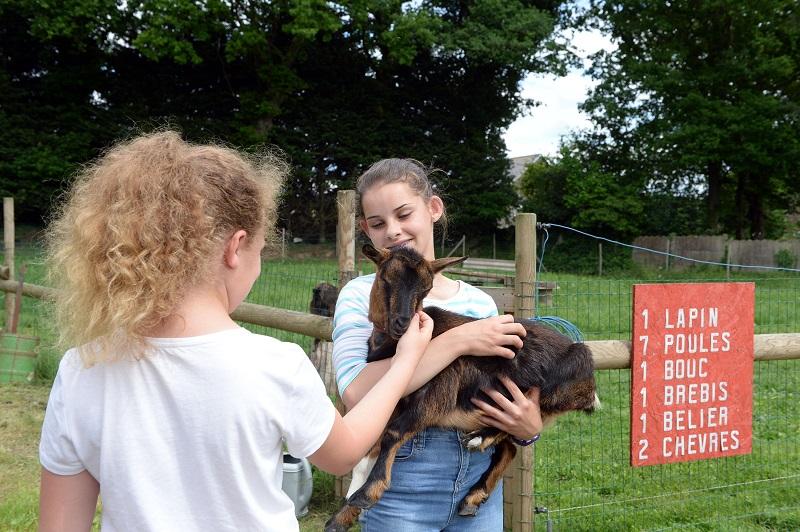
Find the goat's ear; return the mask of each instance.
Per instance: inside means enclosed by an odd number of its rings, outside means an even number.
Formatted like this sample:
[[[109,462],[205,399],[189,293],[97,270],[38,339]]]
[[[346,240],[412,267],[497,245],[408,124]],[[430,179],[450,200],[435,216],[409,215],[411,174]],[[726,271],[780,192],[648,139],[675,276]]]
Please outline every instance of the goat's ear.
[[[379,265],[388,257],[388,252],[384,250],[379,250],[375,248],[372,244],[365,244],[362,248],[363,254],[377,265]]]
[[[436,273],[454,265],[464,262],[468,257],[445,257],[447,258],[437,259],[430,263],[434,273]]]

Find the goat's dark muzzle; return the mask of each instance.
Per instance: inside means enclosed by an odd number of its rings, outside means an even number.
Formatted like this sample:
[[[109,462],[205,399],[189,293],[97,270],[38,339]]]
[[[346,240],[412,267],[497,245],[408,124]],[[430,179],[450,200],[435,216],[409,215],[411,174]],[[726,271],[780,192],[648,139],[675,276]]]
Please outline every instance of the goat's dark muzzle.
[[[389,336],[395,340],[399,340],[399,339],[407,330],[409,326],[411,321],[411,317],[407,316],[392,316],[390,320]]]

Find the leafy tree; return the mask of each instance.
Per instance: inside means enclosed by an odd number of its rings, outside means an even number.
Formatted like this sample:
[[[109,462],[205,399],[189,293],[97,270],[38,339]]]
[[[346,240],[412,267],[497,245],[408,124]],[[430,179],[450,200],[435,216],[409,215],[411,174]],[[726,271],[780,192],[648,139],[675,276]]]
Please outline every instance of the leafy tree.
[[[91,158],[96,154],[96,148],[108,140],[104,128],[108,114],[94,97],[96,90],[102,90],[108,81],[102,67],[105,55],[95,38],[109,22],[97,12],[105,2],[98,1],[81,5],[68,3],[59,9],[60,15],[45,19],[40,13],[40,2],[6,1],[0,4],[0,193],[16,197],[16,214],[23,219],[36,218],[57,192],[62,181],[81,162]]]
[[[0,90],[0,125],[4,125],[0,185],[26,202],[32,215],[44,213],[65,176],[116,138],[164,124],[180,128],[190,140],[221,139],[243,147],[278,144],[291,158],[295,171],[286,189],[283,220],[304,235],[313,228],[322,237],[332,232],[335,190],[351,186],[356,176],[371,162],[387,156],[411,156],[444,170],[442,186],[451,201],[454,229],[492,225],[516,203],[501,134],[525,105],[517,86],[525,73],[556,68],[549,39],[561,2],[487,0],[402,2],[398,0],[324,2],[320,0],[243,1],[141,0],[120,3],[115,0],[71,0],[55,4],[42,0],[7,0],[0,4]]]
[[[579,139],[584,151],[591,154],[603,171],[635,187],[639,183],[648,191],[705,197],[706,206],[705,229],[710,232],[730,231],[738,236],[761,238],[774,234],[779,226],[770,226],[770,211],[789,209],[788,199],[799,189],[798,172],[793,162],[800,154],[800,122],[797,111],[800,98],[798,67],[800,60],[800,9],[794,0],[713,0],[662,2],[652,1],[612,0],[593,3],[585,23],[597,25],[611,36],[618,49],[597,54],[590,73],[601,81],[584,105],[597,128]]]
[[[519,187],[523,200],[522,209],[527,212],[535,212],[539,221],[552,223],[569,224],[575,213],[567,207],[565,200],[565,192],[569,170],[563,160],[546,157],[541,157],[532,163],[528,164],[519,179]]]

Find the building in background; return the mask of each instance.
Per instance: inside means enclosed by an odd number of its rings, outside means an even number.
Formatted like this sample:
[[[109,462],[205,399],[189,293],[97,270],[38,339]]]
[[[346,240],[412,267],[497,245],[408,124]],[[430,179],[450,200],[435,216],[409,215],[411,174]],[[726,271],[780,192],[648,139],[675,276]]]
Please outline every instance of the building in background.
[[[520,177],[528,165],[535,162],[541,158],[541,154],[534,154],[515,157],[509,159],[511,162],[511,168],[510,172],[513,178],[515,186],[517,186]]]

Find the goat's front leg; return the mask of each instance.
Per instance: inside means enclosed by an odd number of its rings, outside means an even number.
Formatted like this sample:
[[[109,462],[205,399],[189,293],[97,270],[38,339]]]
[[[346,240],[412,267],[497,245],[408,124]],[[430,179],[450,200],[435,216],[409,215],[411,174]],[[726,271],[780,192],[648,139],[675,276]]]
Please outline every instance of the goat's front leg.
[[[513,459],[516,453],[516,449],[513,443],[508,439],[503,439],[497,444],[489,467],[479,480],[469,491],[459,505],[459,515],[466,516],[473,516],[477,513],[479,506],[487,500],[499,482],[502,478],[504,472]]]
[[[414,430],[398,430],[397,423],[390,423],[384,432],[380,444],[380,452],[367,480],[347,501],[347,505],[363,509],[369,508],[377,502],[391,483],[391,470],[398,448],[415,434]]]
[[[324,532],[346,532],[356,521],[362,509],[349,505],[346,499],[341,508],[326,522]],[[367,456],[360,461],[355,467],[352,472],[351,481],[346,498],[352,495],[359,488],[365,484],[371,470],[375,463],[380,450],[376,444]]]

